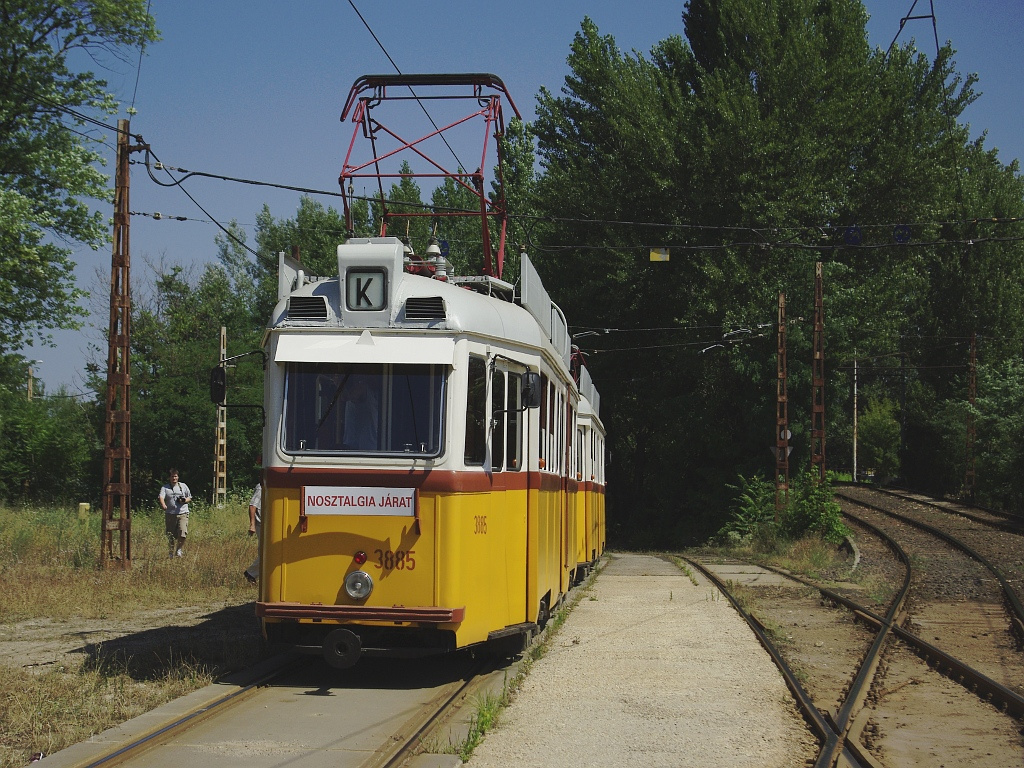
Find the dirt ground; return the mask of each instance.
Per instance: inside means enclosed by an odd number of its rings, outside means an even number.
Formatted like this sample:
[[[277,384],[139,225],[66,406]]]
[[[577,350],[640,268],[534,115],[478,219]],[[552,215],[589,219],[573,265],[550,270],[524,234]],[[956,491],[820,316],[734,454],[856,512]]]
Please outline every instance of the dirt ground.
[[[0,664],[28,670],[41,671],[56,667],[75,668],[88,658],[115,656],[135,657],[139,655],[207,651],[224,659],[250,654],[254,646],[260,642],[260,629],[252,602],[234,605],[217,604],[143,612],[130,620],[76,619],[62,621],[40,618],[9,624],[0,624]]]
[[[190,652],[199,659],[217,660],[220,670],[253,660],[253,650],[263,647],[253,602],[149,611],[129,620],[73,620],[61,622],[41,618],[0,626],[0,664],[40,672],[59,667],[74,669],[86,660],[113,657],[166,656]],[[1024,750],[1018,724],[932,670],[914,655],[895,648],[886,654],[884,689],[873,697],[867,743],[877,758],[889,766],[933,766],[937,753],[945,755],[945,765],[971,765],[975,768],[1019,763]],[[805,587],[764,587],[751,590],[763,616],[768,617],[782,636],[786,654],[805,676],[805,685],[820,704],[834,711],[872,634],[851,619],[847,611],[826,604]],[[1019,658],[994,645],[990,662],[995,665],[1020,664]],[[945,625],[963,625],[962,603],[948,604]],[[959,627],[970,633],[983,634],[992,628]],[[582,677],[591,679],[604,673],[597,668]],[[716,607],[702,599],[697,602],[704,609]],[[863,558],[871,562],[870,544]]]

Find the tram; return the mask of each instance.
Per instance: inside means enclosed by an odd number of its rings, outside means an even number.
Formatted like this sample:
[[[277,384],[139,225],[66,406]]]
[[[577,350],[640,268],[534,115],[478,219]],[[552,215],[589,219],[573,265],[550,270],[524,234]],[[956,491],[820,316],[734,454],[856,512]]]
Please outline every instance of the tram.
[[[565,317],[549,296],[528,254],[522,253],[517,286],[501,280],[505,212],[481,192],[486,274],[463,277],[452,275],[440,241],[433,237],[420,257],[409,242],[387,234],[387,215],[379,237],[350,237],[337,247],[337,275],[309,276],[298,260],[279,254],[278,300],[264,338],[265,356],[262,537],[257,612],[268,640],[322,655],[332,666],[347,668],[364,656],[424,656],[470,647],[506,655],[518,653],[572,587],[597,563],[605,548],[605,431],[600,416],[600,398],[587,369],[575,359]],[[501,131],[500,99],[505,87],[492,75],[368,76],[357,81],[344,113],[355,112],[355,138],[380,129],[368,127],[369,111],[396,88],[467,87],[494,135]],[[356,165],[349,150],[341,185],[367,167],[380,175],[382,163]],[[490,248],[487,219],[500,220],[498,248]]]

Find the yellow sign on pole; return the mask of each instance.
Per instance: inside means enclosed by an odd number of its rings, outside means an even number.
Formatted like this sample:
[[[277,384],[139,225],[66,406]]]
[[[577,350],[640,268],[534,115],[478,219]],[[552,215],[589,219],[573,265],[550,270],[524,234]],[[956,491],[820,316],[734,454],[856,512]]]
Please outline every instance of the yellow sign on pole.
[[[670,254],[669,248],[665,247],[660,247],[650,249],[650,262],[668,262]]]

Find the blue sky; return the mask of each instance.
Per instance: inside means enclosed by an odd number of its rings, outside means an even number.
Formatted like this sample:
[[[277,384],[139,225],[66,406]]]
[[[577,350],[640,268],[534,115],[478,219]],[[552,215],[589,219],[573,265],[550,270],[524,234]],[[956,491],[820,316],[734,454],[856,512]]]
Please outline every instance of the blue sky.
[[[103,74],[126,108],[134,100],[133,133],[141,133],[162,161],[170,166],[334,191],[351,130],[338,120],[352,81],[363,74],[395,71],[347,0],[152,0],[151,10],[164,39],[149,47],[137,73],[138,59],[105,62],[111,69]],[[522,1],[499,3],[465,0],[354,0],[357,7],[402,72],[489,72],[501,76],[525,119],[531,119],[541,85],[557,92],[564,78],[570,44],[584,16],[592,17],[602,34],[612,34],[621,49],[647,53],[660,39],[682,32],[682,0],[643,0],[639,2]],[[1024,58],[1018,35],[1024,24],[1024,2],[1015,0],[917,0],[914,16],[935,12],[939,42],[953,41],[959,71],[978,73],[981,97],[966,115],[974,136],[988,130],[986,146],[998,148],[1003,163],[1023,156]],[[65,384],[72,393],[84,390],[83,366],[91,358],[105,366],[103,334],[108,318],[110,250],[76,252],[78,284],[94,294],[87,305],[94,313],[84,331],[55,333],[57,348],[36,347],[25,352],[50,393]],[[140,299],[153,283],[153,263],[200,265],[215,259],[217,227],[204,221],[170,221],[135,215],[131,224],[132,289]],[[198,202],[221,223],[236,219],[252,235],[256,214],[266,202],[276,218],[292,217],[299,201],[296,193],[191,178],[185,185]],[[131,210],[203,220],[207,218],[180,190],[157,187],[139,166],[132,166]],[[870,44],[887,49],[915,0],[868,0]],[[898,41],[916,40],[919,50],[934,57],[935,46],[931,20],[909,20]],[[113,167],[112,137],[108,169]]]

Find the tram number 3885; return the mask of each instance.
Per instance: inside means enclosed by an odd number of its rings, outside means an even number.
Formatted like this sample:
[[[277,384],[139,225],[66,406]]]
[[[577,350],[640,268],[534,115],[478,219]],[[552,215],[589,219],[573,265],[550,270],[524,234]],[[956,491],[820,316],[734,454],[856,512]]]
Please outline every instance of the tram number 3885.
[[[411,550],[406,551],[400,550],[396,551],[388,550],[376,549],[374,553],[376,560],[375,564],[378,569],[387,570],[414,570],[416,565],[414,557],[415,551]]]
[[[475,527],[474,532],[476,534],[487,534],[487,518],[484,514],[483,516],[474,516]]]

